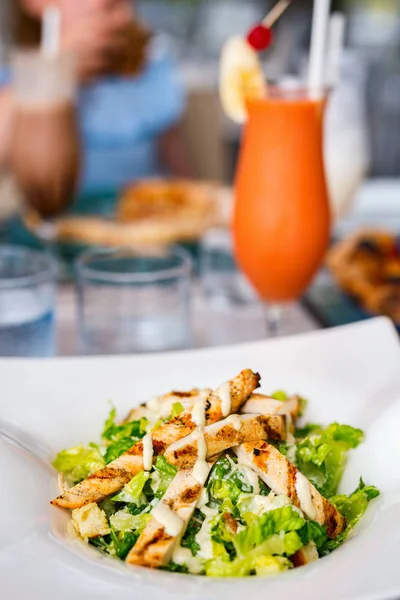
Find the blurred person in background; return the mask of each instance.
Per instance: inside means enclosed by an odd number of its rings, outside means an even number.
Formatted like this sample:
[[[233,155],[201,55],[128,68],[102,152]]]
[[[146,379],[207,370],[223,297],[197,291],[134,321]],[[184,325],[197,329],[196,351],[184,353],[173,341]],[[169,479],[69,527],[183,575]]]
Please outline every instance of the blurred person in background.
[[[170,59],[153,45],[151,32],[134,18],[130,0],[57,0],[62,16],[61,50],[75,53],[78,60],[78,73],[80,85],[78,112],[82,137],[84,163],[80,192],[87,192],[106,187],[117,189],[136,179],[166,174],[189,176],[189,169],[179,135],[179,123],[185,107],[185,94]],[[19,46],[37,47],[40,42],[41,30],[40,19],[50,0],[18,0],[13,11],[14,43]],[[8,159],[12,128],[12,93],[8,86],[9,74],[5,70],[0,76],[0,165],[4,165]]]

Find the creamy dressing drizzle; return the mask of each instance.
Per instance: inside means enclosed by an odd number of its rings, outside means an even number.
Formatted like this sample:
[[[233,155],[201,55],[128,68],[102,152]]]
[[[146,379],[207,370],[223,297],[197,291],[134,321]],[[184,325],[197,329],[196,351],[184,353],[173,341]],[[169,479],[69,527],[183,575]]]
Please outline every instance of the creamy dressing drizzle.
[[[247,478],[250,485],[252,486],[253,490],[253,494],[257,495],[260,491],[259,480],[258,475],[250,468],[246,465],[239,463],[239,467],[243,470]]]
[[[240,416],[238,415],[232,415],[228,417],[227,422],[229,422],[229,424],[231,424],[236,431],[240,431],[242,424],[242,420]]]
[[[208,503],[209,499],[208,493],[206,487],[203,487],[200,493],[200,495],[197,502],[196,507],[200,509]]]
[[[225,417],[229,415],[231,411],[231,396],[230,385],[229,381],[220,386],[217,391],[219,397],[221,401],[221,411],[223,416]]]
[[[174,537],[178,536],[181,532],[183,528],[184,524],[183,520],[175,513],[171,509],[167,504],[162,501],[161,500],[152,512],[152,516],[163,526],[167,535]]]
[[[147,402],[147,407],[151,410],[155,412],[158,412],[160,408],[161,398],[157,396],[156,396],[152,398]]]
[[[198,558],[193,556],[190,550],[181,546],[177,546],[174,550],[172,557],[172,561],[177,564],[181,565],[185,564],[188,568],[190,573],[197,574],[201,573],[203,570],[202,564]]]
[[[172,409],[174,403],[178,401],[174,398],[171,398],[160,404],[159,409],[159,416],[162,418],[167,418],[170,416]]]
[[[200,529],[195,538],[196,542],[200,545],[200,549],[197,556],[203,559],[209,559],[213,558],[213,547],[211,538],[210,525],[211,520],[218,514],[218,510],[208,507],[204,506],[201,511],[206,517],[202,524]]]
[[[153,446],[152,435],[150,431],[142,438],[143,448],[143,467],[145,471],[149,471],[152,469],[153,459]]]
[[[206,421],[205,412],[205,401],[203,397],[199,397],[195,402],[191,412],[191,417],[193,421],[197,427],[203,427]]]
[[[298,471],[296,475],[296,480],[295,487],[300,504],[300,508],[305,514],[308,518],[314,520],[316,516],[316,511],[312,501],[310,483],[304,475]]]
[[[197,444],[197,448],[198,454],[197,459],[192,472],[193,476],[199,483],[204,484],[208,476],[209,470],[209,466],[206,461],[207,453],[207,445],[205,440],[204,433],[200,430],[196,430],[198,431]]]
[[[249,511],[257,515],[286,506],[291,505],[292,509],[302,516],[304,515],[301,510],[294,506],[290,504],[289,498],[285,495],[276,495],[271,491],[268,496],[255,495],[251,499],[249,503]]]

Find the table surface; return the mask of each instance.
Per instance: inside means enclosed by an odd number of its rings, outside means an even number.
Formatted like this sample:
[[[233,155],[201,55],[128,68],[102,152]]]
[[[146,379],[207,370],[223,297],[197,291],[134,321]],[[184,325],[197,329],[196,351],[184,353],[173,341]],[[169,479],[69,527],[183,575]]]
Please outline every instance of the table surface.
[[[211,307],[202,294],[196,292],[193,301],[193,328],[196,347],[201,347],[231,344],[265,338],[267,334],[264,315],[262,307],[255,302],[223,308]],[[382,226],[400,234],[400,179],[378,179],[366,181],[357,195],[352,212],[336,226],[335,233],[340,236],[360,227],[373,227]],[[57,312],[56,316],[58,347],[59,356],[69,356],[79,354],[77,315],[75,291],[71,284],[59,287],[57,298]],[[315,330],[321,326],[301,305],[294,305],[283,321],[280,334],[285,335]],[[15,211],[16,203],[15,199],[16,193],[11,181],[4,180],[0,186],[0,219]]]
[[[192,322],[195,347],[202,347],[233,344],[265,338],[267,334],[265,316],[262,306],[255,302],[219,307],[211,304],[197,288],[193,296]],[[336,234],[340,236],[360,227],[385,227],[400,234],[400,180],[368,180],[361,188],[356,198],[352,212],[336,226]],[[69,356],[80,354],[78,338],[76,299],[75,291],[73,285],[64,285],[58,290],[56,323],[57,327],[58,351],[61,356]],[[287,335],[315,330],[322,326],[302,305],[296,304],[290,308],[283,320],[280,335]]]
[[[237,305],[217,306],[205,297],[199,290],[195,289],[192,300],[192,325],[194,337],[194,347],[206,347],[232,344],[263,339],[267,336],[265,313],[261,305],[255,301]],[[79,346],[76,293],[73,285],[64,285],[59,288],[57,297],[56,314],[56,322],[58,355],[63,356],[71,356],[83,354]],[[301,305],[295,304],[287,309],[283,317],[280,335],[286,335],[311,331],[321,327],[318,323]]]

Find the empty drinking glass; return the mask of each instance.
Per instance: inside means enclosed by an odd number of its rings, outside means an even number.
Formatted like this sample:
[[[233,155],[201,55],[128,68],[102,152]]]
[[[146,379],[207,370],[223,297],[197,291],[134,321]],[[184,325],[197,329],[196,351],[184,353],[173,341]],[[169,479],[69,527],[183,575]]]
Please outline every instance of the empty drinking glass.
[[[231,232],[226,229],[211,229],[202,237],[200,245],[200,274],[202,291],[211,307],[221,309],[230,309],[235,306],[257,302],[256,294],[238,268],[233,253],[233,241]]]
[[[120,354],[184,349],[190,346],[192,341],[189,309],[192,262],[187,252],[179,247],[139,250],[130,249],[108,250],[96,250],[85,253],[77,262],[78,302],[81,350],[86,354]]]
[[[31,357],[47,357],[55,354],[54,304],[56,269],[55,261],[48,254],[14,246],[0,246],[0,356]]]

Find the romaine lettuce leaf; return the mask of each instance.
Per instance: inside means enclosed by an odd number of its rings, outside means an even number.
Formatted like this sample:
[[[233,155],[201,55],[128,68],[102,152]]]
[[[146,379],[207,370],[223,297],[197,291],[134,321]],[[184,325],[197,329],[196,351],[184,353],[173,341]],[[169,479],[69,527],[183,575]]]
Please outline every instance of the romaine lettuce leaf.
[[[168,565],[160,567],[160,570],[172,572],[182,573],[186,573],[185,574],[189,572],[188,568],[186,565],[182,565],[175,563],[172,561],[169,562]]]
[[[125,532],[130,531],[134,531],[139,534],[141,534],[149,520],[151,520],[151,516],[148,512],[136,515],[132,515],[127,509],[122,509],[111,516],[109,520],[112,528],[116,531],[120,531]]]
[[[196,556],[200,549],[200,546],[196,540],[196,536],[199,531],[204,520],[204,516],[202,514],[199,509],[195,509],[193,516],[189,522],[188,526],[181,541],[181,546],[188,548],[191,552],[193,556]]]
[[[215,480],[222,480],[226,478],[232,469],[232,465],[227,456],[223,456],[215,463],[210,473],[209,479],[208,480],[210,484]]]
[[[314,541],[318,549],[327,541],[328,537],[326,530],[326,526],[320,526],[317,522],[310,520],[306,520],[306,521],[302,528],[299,530],[297,532],[301,540],[303,545],[307,545],[310,541]]]
[[[269,511],[256,518],[242,531],[235,536],[233,542],[238,554],[245,555],[250,551],[259,546],[275,534],[286,533],[299,530],[304,526],[305,520],[289,505]],[[304,544],[301,543],[300,547]]]
[[[277,390],[271,394],[270,397],[277,400],[282,401],[286,401],[289,399],[289,395],[283,390]]]
[[[172,408],[170,416],[168,420],[172,419],[177,416],[183,412],[184,412],[184,406],[179,402],[175,402],[172,406]]]
[[[140,439],[145,435],[148,425],[148,420],[145,418],[125,423],[119,425],[115,423],[116,413],[116,409],[112,408],[108,417],[105,422],[102,437],[107,442],[107,448],[104,455],[106,464],[110,463],[129,449]]]
[[[135,442],[146,434],[148,424],[148,420],[144,417],[139,420],[132,421],[125,423],[119,425],[115,423],[116,413],[115,407],[113,407],[110,412],[109,416],[105,422],[102,434],[102,438],[108,441],[112,441],[113,442],[118,441],[124,438],[135,438]]]
[[[276,556],[262,556],[255,559],[254,562],[254,568],[256,575],[260,576],[264,576],[273,575],[283,571],[287,570],[293,566],[288,559],[282,557]]]
[[[129,438],[123,438],[115,442],[111,443],[107,448],[104,455],[104,459],[107,465],[108,464],[120,456],[125,452],[131,448],[138,440],[135,438],[127,437]]]
[[[301,396],[298,396],[299,400],[299,406],[298,417],[302,417],[307,409],[308,401],[307,399]]]
[[[140,534],[133,532],[117,532],[112,529],[109,535],[89,539],[89,543],[93,545],[103,552],[111,556],[120,558],[121,560],[125,559],[129,552],[136,542]]]
[[[267,496],[270,494],[271,490],[259,477],[259,494],[262,496]]]
[[[104,511],[108,519],[109,519],[111,515],[115,513],[117,509],[115,503],[112,498],[108,497],[98,503],[99,507]]]
[[[99,537],[89,539],[89,543],[93,545],[103,552],[104,552],[113,556],[115,556],[115,550],[113,553],[111,550],[111,540],[110,535],[105,535],[107,536],[97,536]]]
[[[220,514],[213,521],[212,528],[213,542],[219,542],[213,545],[214,558],[206,562],[206,574],[216,576],[243,576],[253,574],[267,574],[290,568],[291,564],[287,558],[294,554],[311,540],[316,541],[317,545],[321,545],[327,538],[326,529],[311,521],[306,521],[292,506],[289,505],[263,513],[259,518],[253,516],[246,528],[234,535],[228,527],[222,527],[223,521]],[[216,529],[219,537],[214,537]]]
[[[174,418],[180,414],[185,410],[183,405],[179,402],[175,402],[172,406],[170,415],[166,418],[161,418],[161,417],[154,423],[152,427],[152,431],[155,431],[165,423],[169,421]]]
[[[310,434],[311,433],[321,433],[323,429],[320,424],[308,423],[301,427],[297,427],[295,430],[295,438],[304,438]]]
[[[349,497],[344,494],[338,495],[330,499],[331,501],[337,508],[342,515],[346,517],[347,521],[354,526],[363,515],[370,501],[379,496],[380,492],[375,486],[366,486],[361,477],[359,484],[356,490]]]
[[[177,468],[166,460],[165,456],[159,455],[156,460],[154,467],[159,473],[162,478],[172,480],[175,476],[177,472]]]
[[[164,494],[177,473],[177,469],[174,465],[170,464],[164,456],[158,455],[156,461],[154,465],[154,470],[151,475],[151,487],[156,498],[161,498]]]
[[[122,560],[124,560],[132,548],[135,544],[139,536],[138,532],[118,532],[111,528],[111,532],[110,536],[112,541],[112,548],[116,556]]]
[[[250,555],[243,558],[237,558],[231,562],[221,557],[207,561],[205,567],[206,575],[216,577],[241,577],[253,574],[260,575],[272,575],[288,569],[292,566],[290,562],[286,558],[268,555],[264,556],[254,556]]]
[[[105,462],[97,445],[92,444],[87,447],[80,445],[74,447],[58,453],[52,464],[57,471],[63,473],[67,481],[70,485],[74,485],[87,477],[92,473],[105,466]]]
[[[227,456],[224,456],[219,459],[212,468],[208,481],[207,488],[208,495],[212,505],[218,505],[228,499],[235,504],[236,504],[242,493],[253,493],[253,488],[249,482],[245,474],[234,460]]]
[[[212,501],[222,501],[226,499],[230,499],[234,502],[236,502],[241,494],[240,488],[231,481],[227,480],[215,480],[209,483],[208,490],[209,496]]]
[[[336,538],[332,540],[327,540],[320,549],[320,554],[325,555],[330,553],[343,543],[352,533],[355,525],[356,525],[365,512],[370,501],[379,496],[380,492],[375,486],[366,486],[361,477],[359,485],[355,491],[349,496],[342,494],[332,497],[330,500],[336,507],[342,515],[346,517],[347,523],[346,529]]]
[[[231,513],[231,511],[220,509],[219,514],[212,518],[210,524],[211,540],[217,544],[221,544],[231,559],[235,558],[237,553],[233,543],[236,533],[235,527],[237,527],[238,523]]]
[[[306,436],[297,443],[296,465],[305,476],[315,485],[322,495],[328,498],[336,493],[339,484],[345,467],[347,451],[352,448],[356,448],[363,439],[363,432],[359,429],[350,426],[333,423],[323,430],[317,432],[315,428],[311,428]]]
[[[150,473],[146,471],[140,471],[129,481],[117,495],[112,498],[113,501],[118,502],[124,502],[137,504],[140,503],[141,505],[141,498],[143,491],[145,485],[150,476]]]
[[[275,534],[258,546],[255,547],[249,554],[254,557],[258,556],[261,557],[271,555],[284,555],[291,556],[304,545],[296,531],[291,531],[284,534]]]
[[[332,440],[336,442],[342,442],[346,450],[357,447],[363,440],[364,434],[362,430],[348,425],[341,425],[337,423],[333,423],[326,428],[324,432],[325,437]]]

